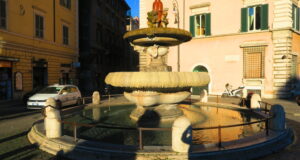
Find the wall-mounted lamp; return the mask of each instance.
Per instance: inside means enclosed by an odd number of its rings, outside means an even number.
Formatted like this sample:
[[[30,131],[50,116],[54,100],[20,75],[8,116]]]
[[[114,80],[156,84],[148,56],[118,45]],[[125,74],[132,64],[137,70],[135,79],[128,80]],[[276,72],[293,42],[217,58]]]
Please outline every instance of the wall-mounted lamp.
[[[280,58],[283,59],[287,59],[287,55],[284,55]]]

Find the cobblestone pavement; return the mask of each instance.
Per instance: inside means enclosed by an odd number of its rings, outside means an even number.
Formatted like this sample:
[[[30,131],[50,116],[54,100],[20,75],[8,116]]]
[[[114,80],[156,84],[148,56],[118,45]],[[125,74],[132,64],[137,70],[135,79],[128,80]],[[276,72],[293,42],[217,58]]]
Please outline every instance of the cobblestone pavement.
[[[34,122],[42,118],[39,113],[33,113],[29,115],[25,114],[11,118],[5,119],[1,119],[2,115],[0,117],[0,159],[15,160],[21,159],[28,160],[26,159],[41,160],[45,160],[52,159],[50,160],[61,159],[65,158],[54,156],[39,150],[35,145],[30,144],[27,138],[27,133]],[[287,121],[287,125],[294,130],[295,135],[295,139],[293,143],[285,149],[277,153],[261,158],[259,160],[295,160],[300,159],[300,141],[298,137],[300,137],[300,107],[292,100],[269,99],[263,100],[271,104],[281,104],[285,108]],[[233,103],[237,103],[240,101],[236,99],[226,98],[224,99],[219,99],[220,102]],[[110,100],[121,104],[125,101],[124,97],[112,98]],[[209,99],[209,101],[216,101],[215,97]],[[109,100],[104,100],[103,103],[107,104]]]

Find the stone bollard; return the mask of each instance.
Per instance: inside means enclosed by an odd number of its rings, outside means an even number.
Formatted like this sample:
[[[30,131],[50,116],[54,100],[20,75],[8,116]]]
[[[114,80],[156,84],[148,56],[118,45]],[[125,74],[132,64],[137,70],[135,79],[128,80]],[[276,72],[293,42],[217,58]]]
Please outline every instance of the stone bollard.
[[[100,103],[100,93],[98,91],[94,91],[92,97],[92,104],[97,105],[101,104]]]
[[[190,152],[189,151],[190,147],[192,143],[192,130],[191,123],[187,117],[183,116],[181,116],[174,121],[172,128],[172,147],[173,151],[184,153]]]
[[[48,138],[58,138],[62,136],[61,126],[62,126],[60,121],[61,119],[60,112],[57,108],[57,106],[56,102],[53,98],[49,98],[46,100],[45,107],[46,105],[45,111],[44,128],[45,126],[46,136]]]
[[[203,89],[200,94],[200,100],[199,98],[200,102],[208,102],[208,95],[206,90],[204,89]]]
[[[242,93],[242,97],[243,99],[247,99],[247,94],[248,96],[247,89],[245,88],[243,88]]]
[[[284,109],[281,105],[277,104],[276,105],[272,105],[270,111],[270,115],[274,117],[270,119],[269,124],[269,129],[273,130],[274,131],[282,131],[286,129],[285,124],[285,113]]]
[[[257,109],[258,110],[262,107],[260,105],[261,97],[257,94],[253,94],[251,98],[250,104],[250,108],[253,109]]]

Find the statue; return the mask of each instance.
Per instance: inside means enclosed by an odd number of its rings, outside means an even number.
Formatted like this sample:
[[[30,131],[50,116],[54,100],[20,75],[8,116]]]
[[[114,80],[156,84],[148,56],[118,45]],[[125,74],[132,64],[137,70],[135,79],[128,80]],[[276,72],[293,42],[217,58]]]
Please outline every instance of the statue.
[[[159,27],[165,27],[166,28],[169,23],[167,16],[168,14],[168,9],[166,9],[168,8],[164,9],[162,16],[161,21],[159,25]]]
[[[158,22],[160,22],[162,17],[163,9],[163,5],[161,1],[162,0],[155,0],[153,4],[153,11],[156,11],[158,14],[158,19],[157,17]]]
[[[156,28],[158,23],[158,13],[155,11],[151,11],[147,13],[148,17],[147,16],[148,22],[147,23],[149,28]]]
[[[163,5],[161,1],[159,0],[155,0],[153,4],[153,8],[152,11],[148,12],[147,15],[148,22],[147,23],[149,28],[166,27],[167,27],[168,23],[169,23],[167,17],[168,13],[168,9],[163,9]]]

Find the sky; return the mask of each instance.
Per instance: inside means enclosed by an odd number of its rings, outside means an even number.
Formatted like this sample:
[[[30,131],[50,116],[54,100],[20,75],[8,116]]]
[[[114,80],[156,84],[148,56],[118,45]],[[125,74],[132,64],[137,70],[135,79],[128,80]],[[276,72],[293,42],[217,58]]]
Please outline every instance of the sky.
[[[132,17],[139,16],[139,0],[126,0],[126,1],[130,7],[131,9],[131,15]]]

